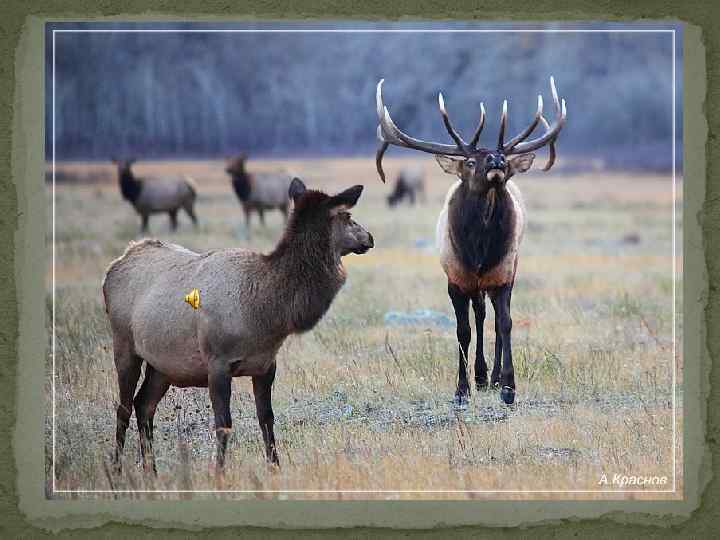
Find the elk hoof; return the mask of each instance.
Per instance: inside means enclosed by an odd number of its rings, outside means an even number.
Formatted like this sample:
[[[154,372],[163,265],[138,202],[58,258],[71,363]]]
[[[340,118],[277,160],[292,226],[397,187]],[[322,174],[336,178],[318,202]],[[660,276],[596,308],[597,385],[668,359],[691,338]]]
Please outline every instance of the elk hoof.
[[[476,390],[481,391],[485,391],[489,388],[487,380],[476,380]]]
[[[458,408],[466,408],[468,404],[469,398],[469,392],[463,392],[457,391],[455,394],[453,401],[453,405]]]
[[[509,405],[513,404],[515,397],[515,390],[507,386],[503,386],[500,393],[502,401],[506,404]]]

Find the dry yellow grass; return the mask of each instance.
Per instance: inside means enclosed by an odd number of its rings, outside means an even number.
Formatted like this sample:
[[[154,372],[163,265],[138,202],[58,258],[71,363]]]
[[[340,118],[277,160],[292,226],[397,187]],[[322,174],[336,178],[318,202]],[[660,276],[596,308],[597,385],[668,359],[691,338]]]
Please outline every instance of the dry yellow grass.
[[[681,498],[683,467],[677,467],[676,494],[649,492],[672,487],[672,195],[669,178],[604,174],[569,177],[534,172],[518,179],[529,207],[529,225],[522,248],[512,312],[518,403],[511,409],[501,404],[497,392],[473,393],[468,409],[456,411],[450,403],[456,379],[456,344],[453,327],[386,327],[382,316],[389,310],[435,309],[452,316],[445,279],[432,246],[436,218],[451,180],[431,159],[387,159],[389,175],[412,161],[428,172],[428,203],[390,211],[383,201],[390,188],[378,182],[372,158],[251,161],[254,170],[285,168],[296,172],[311,186],[334,191],[360,182],[367,187],[353,216],[374,234],[377,247],[366,255],[346,257],[349,280],[327,315],[311,333],[290,338],[279,353],[274,405],[282,470],[274,472],[264,465],[249,379],[234,380],[232,408],[235,427],[225,488],[245,492],[222,496],[273,498],[580,498]],[[56,185],[56,412],[55,485],[58,490],[213,490],[213,432],[209,400],[205,389],[170,389],[155,420],[159,475],[155,481],[140,474],[136,431],[131,426],[122,477],[107,475],[106,464],[114,443],[116,385],[111,342],[99,288],[105,268],[139,232],[139,219],[120,196],[109,164],[65,163],[62,170],[82,177],[82,183]],[[166,216],[151,217],[150,234],[198,250],[239,245],[269,251],[282,232],[280,214],[270,214],[266,229],[256,225],[249,240],[244,233],[242,215],[220,161],[137,163],[137,173],[185,173],[195,177],[199,187],[197,231],[182,216],[178,233],[170,234]],[[602,475],[667,476],[668,485],[631,488],[641,493],[622,493],[620,486],[598,484]],[[131,496],[178,499],[189,494],[56,494],[64,497]],[[493,358],[492,309],[488,310],[485,337],[486,358]],[[52,483],[51,417],[47,419],[48,485]],[[681,322],[678,318],[677,383],[681,383]],[[682,394],[677,392],[677,440],[681,441]],[[48,357],[48,397],[51,389],[51,361]],[[678,442],[676,460],[682,464],[682,448]],[[53,270],[48,263],[48,292]]]

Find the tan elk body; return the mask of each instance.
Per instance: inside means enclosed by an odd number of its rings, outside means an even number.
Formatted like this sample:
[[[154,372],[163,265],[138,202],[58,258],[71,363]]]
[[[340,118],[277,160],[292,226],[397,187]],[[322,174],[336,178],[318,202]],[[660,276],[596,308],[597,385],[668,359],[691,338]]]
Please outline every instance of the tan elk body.
[[[197,195],[197,188],[193,180],[189,176],[167,177],[136,177],[131,169],[134,160],[124,161],[112,160],[117,166],[118,180],[123,198],[130,202],[142,219],[141,229],[143,232],[147,231],[150,215],[158,213],[168,213],[171,227],[174,231],[177,227],[177,215],[179,210],[183,209],[197,226],[197,221],[194,211],[194,205]]]
[[[247,156],[243,153],[229,160],[225,170],[231,177],[233,188],[243,208],[246,222],[246,227],[249,233],[251,216],[253,212],[257,212],[261,222],[264,226],[264,213],[268,210],[278,209],[287,220],[289,203],[288,194],[288,188],[293,177],[290,173],[284,171],[266,172],[247,172],[246,167]]]

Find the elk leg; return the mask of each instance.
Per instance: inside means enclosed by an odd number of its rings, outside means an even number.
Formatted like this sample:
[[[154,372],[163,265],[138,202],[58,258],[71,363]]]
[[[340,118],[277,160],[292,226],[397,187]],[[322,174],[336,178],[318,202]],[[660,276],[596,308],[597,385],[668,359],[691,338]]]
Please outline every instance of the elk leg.
[[[141,217],[142,221],[141,226],[141,233],[145,233],[148,231],[149,215],[150,214],[142,214]]]
[[[495,324],[494,322],[495,331],[494,363],[491,375],[490,382],[493,387],[499,386],[500,382],[500,376],[502,356],[502,341],[499,323],[499,313],[495,295],[491,295],[491,300],[495,316]]]
[[[177,220],[177,209],[175,209],[169,211],[170,224],[172,232],[177,230],[178,223]]]
[[[166,393],[170,385],[166,377],[157,371],[150,365],[146,364],[144,381],[134,400],[134,404],[138,428],[143,467],[146,473],[151,472],[156,475],[157,471],[153,449],[153,421],[157,406]]]
[[[500,311],[501,309],[498,303],[498,298],[496,294],[491,294],[490,296],[495,316],[495,346],[494,363],[491,378],[491,384],[495,387],[500,386],[501,380],[501,370],[503,354],[503,346],[502,333],[500,327]]]
[[[475,377],[476,389],[481,390],[487,388],[488,383],[487,376],[487,367],[484,355],[483,346],[483,327],[486,314],[485,299],[485,293],[481,291],[478,295],[472,298],[473,309],[475,314],[476,330],[476,342],[475,373]]]
[[[258,212],[261,225],[265,228],[264,210],[265,209],[259,208],[258,207]]]
[[[285,223],[287,223],[288,219],[288,209],[287,205],[284,205],[280,207],[280,209],[283,214]]]
[[[512,288],[512,284],[508,284],[499,288],[496,292],[497,297],[495,302],[497,310],[496,312],[502,345],[501,388],[501,398],[507,404],[513,404],[515,397],[515,392],[514,369],[512,361],[511,333],[512,325],[512,320],[510,314],[510,305]]]
[[[118,377],[119,395],[119,402],[116,414],[116,449],[114,459],[115,466],[119,473],[122,467],[121,460],[127,431],[132,413],[133,397],[141,371],[142,359],[133,354],[127,345],[118,342],[120,340],[114,340],[114,359]]]
[[[245,223],[247,236],[249,237],[250,233],[251,214],[251,210],[248,206],[244,205],[243,207],[245,218]]]
[[[276,365],[274,362],[273,365],[265,375],[252,377],[253,389],[255,400],[257,416],[260,428],[262,432],[268,462],[279,466],[279,462],[275,445],[274,428],[274,416],[272,408],[271,397],[272,385],[275,377]]]
[[[192,202],[188,202],[190,203],[185,204],[184,209],[185,211],[191,219],[193,223],[194,226],[197,227],[198,223],[196,215],[195,215]]]
[[[458,383],[455,395],[455,401],[460,404],[467,401],[470,394],[470,390],[467,378],[468,351],[471,338],[471,330],[469,322],[469,309],[470,297],[463,292],[455,285],[449,282],[448,285],[448,292],[455,312],[457,323],[456,332],[459,345],[458,378]]]
[[[232,428],[232,423],[230,409],[231,385],[231,376],[228,365],[224,362],[218,359],[211,360],[208,381],[209,393],[214,414],[217,446],[216,467],[216,474],[221,475],[224,469],[226,451],[228,442]]]

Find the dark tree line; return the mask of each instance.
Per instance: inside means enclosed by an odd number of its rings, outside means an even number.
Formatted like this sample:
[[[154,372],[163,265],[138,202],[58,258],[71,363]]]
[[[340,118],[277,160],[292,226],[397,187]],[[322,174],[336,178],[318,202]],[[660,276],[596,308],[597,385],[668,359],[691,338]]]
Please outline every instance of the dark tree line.
[[[375,149],[375,85],[385,77],[384,99],[399,126],[415,136],[449,142],[437,109],[437,92],[442,89],[452,120],[463,133],[471,133],[478,119],[480,101],[484,101],[489,115],[483,144],[494,144],[502,99],[508,98],[510,131],[520,130],[532,117],[538,91],[544,95],[547,114],[553,115],[548,78],[554,74],[561,95],[567,99],[569,120],[560,144],[563,152],[604,159],[609,165],[665,167],[670,163],[671,147],[672,49],[669,34],[587,33],[574,34],[504,33],[500,34],[452,33],[62,33],[55,34],[56,151],[58,159],[109,159],[112,155],[146,157],[216,157],[243,150],[251,154],[367,154]],[[52,119],[52,40],[48,32],[47,139],[49,153]],[[678,61],[678,103],[682,103],[681,65]],[[678,110],[677,135],[680,141],[681,124]]]

